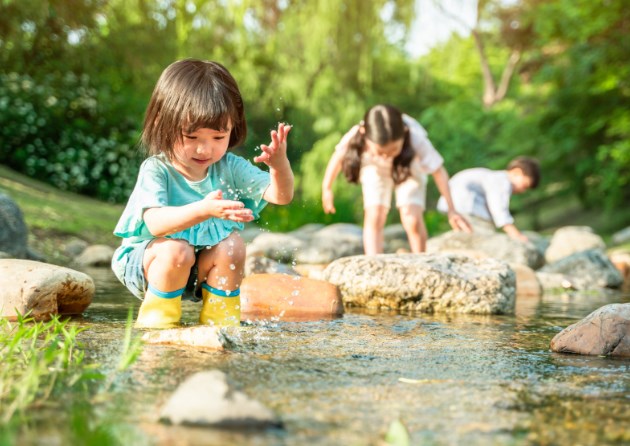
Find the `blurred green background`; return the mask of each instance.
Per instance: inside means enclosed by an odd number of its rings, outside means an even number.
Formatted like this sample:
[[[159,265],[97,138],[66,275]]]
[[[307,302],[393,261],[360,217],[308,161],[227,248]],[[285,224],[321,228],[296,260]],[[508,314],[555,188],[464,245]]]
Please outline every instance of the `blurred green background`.
[[[476,19],[464,37],[457,34],[421,56],[411,56],[407,46],[412,22],[423,13],[414,0],[38,0],[0,0],[0,164],[66,191],[75,192],[113,203],[124,203],[134,184],[142,155],[138,147],[139,132],[148,98],[161,71],[177,58],[192,57],[222,62],[237,79],[246,103],[249,137],[238,153],[251,159],[258,144],[269,142],[269,132],[279,120],[291,123],[290,158],[296,174],[296,198],[289,207],[268,207],[261,223],[274,230],[288,230],[310,222],[362,222],[360,188],[348,185],[342,177],[337,181],[336,215],[323,215],[320,198],[324,169],[338,139],[375,103],[392,103],[425,125],[450,174],[469,167],[504,168],[510,159],[521,154],[537,157],[543,165],[542,187],[513,201],[513,209],[522,227],[541,231],[561,224],[590,224],[607,233],[628,225],[630,217],[630,13],[626,0],[479,0]],[[446,228],[446,219],[432,211],[425,216],[431,234]],[[439,194],[431,181],[428,208],[433,209]],[[460,19],[439,1],[433,3],[454,21]]]

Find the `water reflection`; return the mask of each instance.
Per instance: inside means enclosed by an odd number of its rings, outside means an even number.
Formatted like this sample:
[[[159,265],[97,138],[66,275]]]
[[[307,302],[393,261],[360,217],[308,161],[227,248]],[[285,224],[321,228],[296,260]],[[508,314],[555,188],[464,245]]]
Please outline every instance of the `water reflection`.
[[[350,309],[342,319],[313,322],[275,322],[259,323],[226,332],[231,347],[227,352],[205,352],[187,348],[148,345],[123,382],[117,382],[117,390],[129,408],[128,422],[138,427],[157,444],[217,444],[377,444],[391,422],[399,418],[410,430],[413,444],[604,444],[611,441],[630,442],[626,426],[630,425],[630,360],[554,354],[549,349],[549,341],[558,331],[605,304],[630,301],[630,296],[611,292],[519,297],[514,316],[431,315]],[[157,421],[160,408],[180,382],[194,372],[215,368],[225,371],[235,385],[277,412],[286,429],[250,435],[160,425]],[[86,326],[85,338],[95,359],[106,367],[119,350],[129,307],[136,313],[140,303],[124,289],[107,269],[87,271],[98,283],[94,303],[77,323]],[[184,323],[195,324],[199,303],[184,303]]]

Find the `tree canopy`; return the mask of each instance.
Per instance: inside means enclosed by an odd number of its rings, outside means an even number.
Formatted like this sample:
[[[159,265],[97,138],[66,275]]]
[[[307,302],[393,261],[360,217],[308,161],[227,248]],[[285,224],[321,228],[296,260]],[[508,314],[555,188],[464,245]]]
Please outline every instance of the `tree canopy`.
[[[576,196],[586,208],[616,209],[630,202],[630,38],[630,11],[623,0],[607,0],[604,5],[586,0],[478,0],[477,19],[467,38],[455,35],[425,56],[413,59],[404,49],[416,11],[414,0],[159,0],[4,0],[0,5],[0,162],[64,188],[114,201],[124,201],[133,185],[141,156],[137,149],[140,125],[149,95],[162,69],[178,58],[193,57],[220,61],[234,74],[245,99],[250,135],[239,153],[251,157],[256,145],[267,142],[269,129],[279,120],[292,123],[290,157],[297,174],[298,194],[292,208],[274,210],[285,228],[311,221],[357,220],[357,188],[343,186],[337,216],[324,216],[319,201],[322,173],[338,138],[375,103],[390,103],[419,119],[444,157],[449,172],[477,166],[501,168],[516,155],[538,156],[543,165],[543,187],[538,196],[562,193]]]

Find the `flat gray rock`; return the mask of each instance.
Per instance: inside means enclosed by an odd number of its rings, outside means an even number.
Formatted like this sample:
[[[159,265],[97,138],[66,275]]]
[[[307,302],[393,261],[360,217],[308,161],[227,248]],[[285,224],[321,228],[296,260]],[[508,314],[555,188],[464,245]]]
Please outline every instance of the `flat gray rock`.
[[[490,258],[476,259],[464,256],[441,254],[385,254],[373,256],[356,256],[339,259],[331,263],[322,273],[322,278],[338,286],[345,305],[372,308],[382,308],[428,312],[492,314],[509,314],[514,312],[516,282],[515,275],[508,264]]]
[[[572,288],[579,289],[618,288],[623,284],[623,278],[621,274],[604,252],[599,249],[590,249],[583,251],[577,252],[545,266],[538,271],[541,273],[548,273],[564,275],[569,282],[573,284]],[[544,279],[541,278],[544,284]]]

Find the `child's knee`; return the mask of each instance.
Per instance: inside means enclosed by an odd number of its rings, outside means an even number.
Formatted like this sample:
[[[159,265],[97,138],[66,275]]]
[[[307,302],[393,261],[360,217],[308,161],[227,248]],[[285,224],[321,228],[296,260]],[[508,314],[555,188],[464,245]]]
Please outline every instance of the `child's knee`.
[[[246,252],[245,243],[238,233],[232,233],[230,236],[222,241],[215,247],[217,256],[222,260],[239,264],[244,263]]]
[[[158,257],[161,262],[168,262],[172,268],[180,268],[191,269],[195,262],[195,253],[194,249],[187,241],[167,239],[161,244]]]

